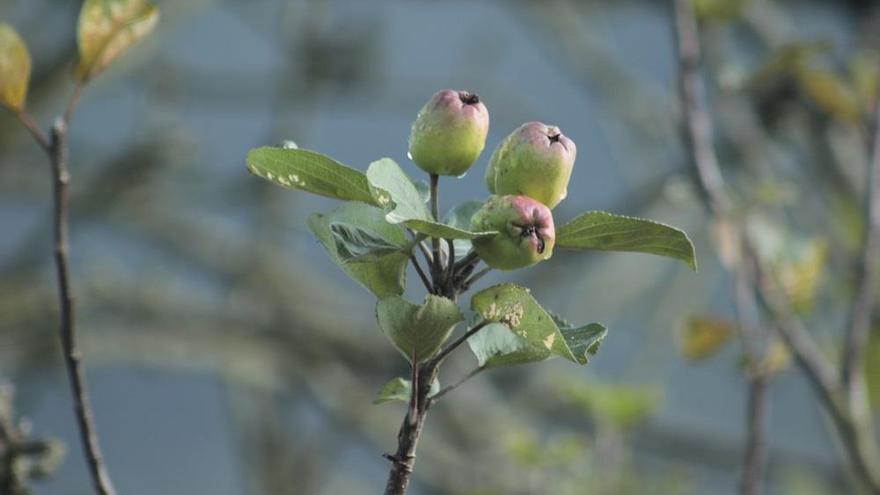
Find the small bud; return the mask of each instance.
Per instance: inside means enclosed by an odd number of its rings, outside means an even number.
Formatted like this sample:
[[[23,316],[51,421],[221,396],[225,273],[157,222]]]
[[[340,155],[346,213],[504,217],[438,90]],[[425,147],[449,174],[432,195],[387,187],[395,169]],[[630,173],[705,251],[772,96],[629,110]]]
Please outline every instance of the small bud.
[[[492,155],[486,177],[486,181],[489,191],[494,194],[509,195],[525,195],[537,200],[552,209],[567,196],[567,189],[576,156],[576,147],[574,142],[563,134],[558,127],[545,125],[539,122],[529,122],[521,126],[501,142]]]
[[[512,270],[529,266],[550,258],[555,242],[554,224],[551,212],[545,205],[526,196],[492,196],[487,202],[472,218],[472,228],[477,231],[498,231],[500,234],[487,238],[478,238],[473,241],[473,246],[478,255],[491,267],[503,270]]]
[[[461,176],[472,166],[484,148],[489,125],[489,117],[487,109],[476,94],[465,91],[442,90],[436,93],[420,111],[412,127],[409,142],[409,156],[422,169],[431,174],[451,176]]]

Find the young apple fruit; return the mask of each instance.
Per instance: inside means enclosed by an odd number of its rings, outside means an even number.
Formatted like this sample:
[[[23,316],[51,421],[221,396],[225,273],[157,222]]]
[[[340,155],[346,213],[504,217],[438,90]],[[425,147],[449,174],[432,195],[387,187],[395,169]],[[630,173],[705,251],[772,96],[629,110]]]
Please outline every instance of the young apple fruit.
[[[476,252],[489,266],[503,270],[512,270],[533,265],[551,257],[555,241],[554,223],[550,210],[543,204],[527,196],[508,196],[492,196],[482,208],[475,213],[472,222],[472,228],[477,231],[499,231],[495,236],[475,239],[472,244]]]

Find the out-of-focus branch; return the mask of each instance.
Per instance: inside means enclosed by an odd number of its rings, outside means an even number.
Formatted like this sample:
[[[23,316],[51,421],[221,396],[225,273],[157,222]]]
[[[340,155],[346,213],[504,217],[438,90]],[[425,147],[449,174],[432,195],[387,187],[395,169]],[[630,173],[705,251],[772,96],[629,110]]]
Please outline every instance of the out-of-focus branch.
[[[0,381],[0,493],[7,495],[29,495],[28,481],[44,476],[54,470],[63,456],[63,448],[55,441],[46,439],[30,438],[28,428],[22,425],[26,423],[17,420],[14,408],[14,391],[12,385]]]
[[[741,495],[756,495],[762,492],[762,481],[765,477],[767,462],[768,401],[770,378],[764,365],[766,352],[762,352],[758,347],[767,340],[765,333],[757,321],[753,326],[749,320],[750,316],[757,317],[757,305],[754,292],[754,275],[752,267],[742,263],[736,273],[736,302],[739,324],[739,334],[747,361],[748,400],[746,414],[746,437],[741,476],[739,482]]]
[[[705,89],[701,71],[701,49],[696,18],[689,0],[674,0],[676,42],[679,66],[679,86],[682,116],[682,133],[695,174],[695,181],[705,206],[716,221],[734,228],[730,216],[730,201],[724,188],[724,181],[714,147],[714,133],[710,114],[705,99]],[[740,485],[741,494],[754,495],[760,492],[766,460],[765,450],[766,436],[766,378],[759,373],[750,373],[746,452]],[[808,333],[782,319],[774,306],[770,312],[776,326],[821,395],[830,397],[831,391],[827,370],[828,366],[815,350]],[[734,267],[738,282],[753,286],[746,291],[764,301],[760,283],[756,288],[754,278],[764,279],[761,268],[745,231],[739,233],[742,246]],[[755,346],[756,336],[742,332],[743,346],[753,362],[759,353]]]
[[[859,394],[863,385],[861,378],[864,362],[864,350],[867,345],[877,294],[877,270],[880,259],[880,104],[875,111],[874,133],[871,147],[865,198],[865,235],[858,274],[859,279],[856,292],[850,312],[842,364],[842,379],[850,394]]]
[[[795,316],[769,269],[758,254],[753,241],[745,229],[738,229],[740,236],[740,256],[735,269],[750,265],[754,271],[754,293],[758,302],[814,389],[832,419],[849,456],[857,476],[873,494],[880,494],[880,475],[876,445],[869,420],[853,414],[845,399],[846,395],[829,361],[821,352],[803,323]],[[673,0],[680,75],[680,87],[683,121],[683,134],[697,178],[697,183],[708,210],[718,220],[728,221],[729,202],[724,191],[724,182],[714,150],[712,125],[706,103],[702,77],[700,73],[701,57],[696,18],[689,0]],[[743,480],[742,487],[758,486],[751,480]],[[743,476],[759,472],[747,466]],[[761,435],[750,435],[750,440],[761,439]]]
[[[674,0],[679,68],[679,86],[682,116],[682,134],[687,146],[701,198],[716,222],[729,224],[730,201],[724,188],[723,178],[714,148],[712,122],[705,100],[705,87],[700,73],[701,65],[701,50],[696,20],[689,0]],[[750,363],[747,414],[747,434],[743,464],[740,481],[740,493],[744,495],[760,495],[766,465],[767,377],[755,367],[761,353],[757,348],[758,335],[754,335],[751,325],[743,324],[742,306],[751,303],[754,297],[754,290],[750,288],[752,275],[741,257],[737,261],[737,301],[741,310],[739,315],[743,347]]]

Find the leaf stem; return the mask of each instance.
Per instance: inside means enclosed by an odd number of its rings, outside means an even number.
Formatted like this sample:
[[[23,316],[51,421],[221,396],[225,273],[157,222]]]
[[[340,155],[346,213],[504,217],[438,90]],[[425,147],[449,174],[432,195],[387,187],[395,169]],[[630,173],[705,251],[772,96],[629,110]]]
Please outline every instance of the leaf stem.
[[[479,260],[479,256],[474,250],[470,250],[462,259],[455,263],[454,269],[456,273],[460,272],[463,269],[469,265]]]
[[[440,351],[430,362],[434,365],[439,365],[449,354],[473,335],[486,326],[491,322],[488,320],[482,320],[476,325],[468,330]]]
[[[82,91],[85,86],[81,83],[77,82],[72,93],[64,114],[63,119],[65,124],[69,124],[72,119],[81,97]]]
[[[486,364],[475,368],[457,382],[442,389],[435,394],[429,397],[428,409],[440,398],[455,389],[478,374],[487,369]]]
[[[424,286],[429,293],[433,293],[433,288],[430,281],[424,272],[417,259],[411,252],[409,257],[416,271]]]
[[[483,269],[479,271],[474,274],[468,279],[461,284],[461,290],[464,291],[468,290],[472,284],[491,271],[493,268],[488,266]]]
[[[46,153],[50,153],[51,144],[49,138],[39,126],[31,115],[26,110],[21,110],[15,113],[16,116],[21,123],[31,134],[37,143]]]
[[[440,257],[440,239],[436,237],[432,237],[432,276],[435,288],[443,287],[443,274],[442,263]],[[439,218],[439,176],[436,174],[430,174],[430,196],[431,212],[435,221]]]
[[[411,387],[410,410],[407,416],[409,417],[411,421],[416,418],[419,408],[419,403],[417,386],[419,382],[419,372],[420,366],[417,360],[416,346],[414,346],[412,354],[411,365]]]
[[[455,245],[453,239],[446,239],[448,247],[448,258],[446,270],[444,287],[449,297],[455,299],[456,295],[456,288],[454,285],[455,257]]]

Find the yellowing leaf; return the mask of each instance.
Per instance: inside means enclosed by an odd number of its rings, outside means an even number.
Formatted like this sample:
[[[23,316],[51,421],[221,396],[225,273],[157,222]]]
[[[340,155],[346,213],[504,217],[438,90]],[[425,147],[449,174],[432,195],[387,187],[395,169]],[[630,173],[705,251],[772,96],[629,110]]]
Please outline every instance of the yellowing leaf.
[[[151,32],[158,20],[158,9],[146,0],[85,0],[79,18],[78,34],[79,54],[79,61],[75,71],[76,78],[81,82],[85,82],[99,74],[136,42]]]
[[[730,21],[741,16],[745,4],[745,0],[693,0],[692,3],[695,11],[700,20],[705,21]]]
[[[731,322],[714,317],[694,315],[687,319],[680,336],[680,352],[687,360],[696,361],[708,358],[719,352],[734,334],[737,327]]]
[[[807,313],[812,309],[822,278],[827,256],[827,243],[819,238],[813,238],[799,246],[794,246],[788,250],[793,259],[788,263],[780,263],[778,270],[778,276],[785,292],[791,301],[793,308],[799,313]]]
[[[797,74],[798,81],[805,94],[820,108],[838,120],[850,123],[858,122],[861,116],[861,109],[857,95],[852,88],[835,74],[826,70],[803,68]]]
[[[878,83],[880,79],[878,72],[878,63],[880,59],[876,54],[862,53],[857,53],[851,60],[849,66],[849,70],[854,89],[863,108],[871,108],[877,95]]]
[[[791,365],[791,355],[786,345],[779,340],[773,340],[770,344],[764,357],[762,363],[762,371],[767,374],[777,374],[786,370]]]
[[[29,79],[31,71],[31,59],[26,45],[17,32],[8,24],[0,23],[0,103],[14,111],[21,111],[25,105]]]

